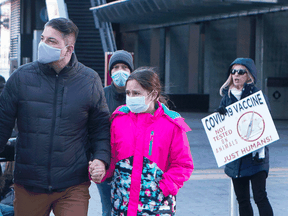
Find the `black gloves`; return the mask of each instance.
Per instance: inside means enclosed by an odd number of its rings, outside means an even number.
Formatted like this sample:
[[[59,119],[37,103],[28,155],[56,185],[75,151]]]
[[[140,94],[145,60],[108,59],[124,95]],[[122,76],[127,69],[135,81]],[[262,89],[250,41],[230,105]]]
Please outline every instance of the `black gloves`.
[[[227,109],[223,106],[218,107],[216,110],[215,108],[215,112],[219,112],[219,114],[225,115],[227,113]]]
[[[259,158],[259,153],[257,152],[255,156],[252,158],[259,163],[262,163],[264,160],[264,158]]]

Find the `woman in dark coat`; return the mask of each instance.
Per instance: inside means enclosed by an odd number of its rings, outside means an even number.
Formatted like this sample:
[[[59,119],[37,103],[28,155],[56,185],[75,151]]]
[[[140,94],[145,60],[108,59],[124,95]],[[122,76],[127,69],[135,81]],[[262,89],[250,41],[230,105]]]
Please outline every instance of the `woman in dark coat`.
[[[268,177],[269,167],[269,151],[267,146],[266,146],[230,163],[225,166],[225,173],[232,178],[234,189],[238,202],[240,216],[253,216],[253,210],[250,201],[250,189],[249,187],[250,181],[252,186],[253,196],[258,208],[260,216],[272,216],[273,212],[272,208],[267,197],[266,188],[266,178]],[[257,70],[253,60],[249,58],[238,58],[232,62],[228,70],[228,79],[222,86],[220,89],[220,95],[223,96],[219,107],[217,110],[220,114],[224,114],[227,112],[225,107],[226,107],[260,90],[255,87],[257,79]],[[266,101],[269,107],[268,101],[266,97]]]

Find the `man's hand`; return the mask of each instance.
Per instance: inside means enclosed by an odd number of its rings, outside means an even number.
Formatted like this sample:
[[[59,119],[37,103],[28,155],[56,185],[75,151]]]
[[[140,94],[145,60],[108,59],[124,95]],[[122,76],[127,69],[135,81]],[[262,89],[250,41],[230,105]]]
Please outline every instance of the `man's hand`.
[[[100,160],[96,159],[93,159],[95,160],[89,162],[89,172],[92,179],[92,181],[93,181],[97,183],[101,183],[101,181],[105,175],[106,174],[105,163]]]

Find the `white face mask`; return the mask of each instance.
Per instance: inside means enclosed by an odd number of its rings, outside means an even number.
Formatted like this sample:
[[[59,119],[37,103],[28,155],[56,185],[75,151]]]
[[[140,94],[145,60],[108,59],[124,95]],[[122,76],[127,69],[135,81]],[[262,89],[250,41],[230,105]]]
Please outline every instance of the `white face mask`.
[[[112,75],[113,82],[118,86],[120,87],[124,87],[127,80],[130,74],[129,72],[123,70],[119,70],[115,72]]]
[[[68,45],[61,49],[56,48],[52,47],[41,41],[39,44],[38,49],[38,61],[41,63],[45,64],[53,62],[60,60],[60,58],[61,50],[70,45]],[[63,56],[61,59],[64,58]]]
[[[151,100],[147,106],[145,103],[145,96],[133,97],[126,96],[126,103],[127,107],[132,111],[130,112],[137,113],[141,113],[147,111],[147,109],[148,109],[151,102],[152,102]]]

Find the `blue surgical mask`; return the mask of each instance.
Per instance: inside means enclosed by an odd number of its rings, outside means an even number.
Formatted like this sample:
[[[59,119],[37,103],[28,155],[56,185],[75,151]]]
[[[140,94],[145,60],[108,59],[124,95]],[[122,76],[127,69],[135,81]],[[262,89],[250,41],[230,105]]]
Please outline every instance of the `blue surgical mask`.
[[[151,102],[151,100],[147,106],[145,103],[145,96],[136,97],[132,97],[126,96],[126,104],[128,108],[129,108],[131,112],[136,113],[140,113],[145,112],[148,108]]]
[[[61,49],[56,48],[52,47],[41,41],[39,44],[38,49],[38,61],[41,63],[45,64],[53,62],[60,60],[60,58],[61,50],[68,46],[68,45]]]
[[[120,87],[124,87],[127,80],[130,74],[129,72],[123,70],[119,70],[115,72],[112,75],[113,82],[118,86]]]

